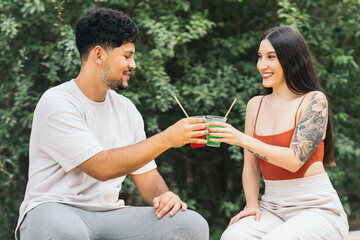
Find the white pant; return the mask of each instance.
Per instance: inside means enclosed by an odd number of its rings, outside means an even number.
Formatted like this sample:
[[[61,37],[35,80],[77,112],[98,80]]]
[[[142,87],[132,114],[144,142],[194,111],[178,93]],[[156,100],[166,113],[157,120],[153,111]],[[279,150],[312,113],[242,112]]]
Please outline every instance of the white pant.
[[[291,180],[283,180],[271,181],[265,180],[265,194],[261,197],[260,206],[262,213],[260,221],[256,222],[253,215],[244,218],[227,228],[220,240],[251,240],[255,239],[270,240],[339,240],[347,238],[349,228],[346,215],[336,192],[332,186],[330,181],[326,173],[315,176]]]

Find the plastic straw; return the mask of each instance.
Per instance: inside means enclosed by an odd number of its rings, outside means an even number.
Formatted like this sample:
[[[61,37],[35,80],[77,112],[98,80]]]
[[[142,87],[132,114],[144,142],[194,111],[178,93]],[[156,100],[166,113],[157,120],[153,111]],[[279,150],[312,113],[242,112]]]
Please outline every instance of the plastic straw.
[[[175,95],[173,93],[173,96],[180,107],[186,116],[188,119],[189,117],[185,110],[182,106],[181,104]]]
[[[227,117],[229,113],[233,107],[237,99],[235,98],[232,104],[226,114],[224,118],[228,118]]]

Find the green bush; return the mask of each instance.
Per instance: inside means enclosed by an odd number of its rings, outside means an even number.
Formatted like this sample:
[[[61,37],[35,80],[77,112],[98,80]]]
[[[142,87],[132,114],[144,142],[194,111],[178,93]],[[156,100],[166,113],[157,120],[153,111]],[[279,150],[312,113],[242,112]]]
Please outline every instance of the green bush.
[[[256,0],[193,1],[187,0],[94,0],[0,0],[0,103],[0,211],[1,239],[12,239],[18,215],[18,209],[24,194],[27,178],[29,136],[34,108],[41,94],[48,88],[76,77],[81,64],[74,42],[74,26],[77,18],[94,7],[109,7],[123,11],[133,18],[140,28],[142,40],[136,47],[137,68],[131,81],[129,89],[122,93],[134,102],[144,117],[148,136],[163,130],[184,116],[172,96],[174,92],[190,115],[209,114],[224,115],[234,99],[239,99],[230,114],[228,122],[240,129],[244,129],[244,120],[247,101],[253,96],[262,93],[261,80],[256,68],[258,41],[262,33],[271,26],[290,25],[297,27],[308,41],[324,88],[329,97],[332,110],[337,167],[327,169],[350,217],[355,219],[359,213],[360,180],[358,174],[360,169],[359,124],[360,87],[356,81],[359,75],[360,37],[360,4],[358,0],[324,1],[309,0],[301,1],[280,0],[276,1]],[[157,158],[159,169],[172,190],[178,193],[191,207],[205,216],[210,225],[212,239],[218,239],[231,217],[244,207],[245,202],[241,182],[243,154],[242,149],[223,144],[221,148],[192,149],[188,146],[168,151]],[[121,194],[128,204],[144,204],[131,182],[127,178]]]

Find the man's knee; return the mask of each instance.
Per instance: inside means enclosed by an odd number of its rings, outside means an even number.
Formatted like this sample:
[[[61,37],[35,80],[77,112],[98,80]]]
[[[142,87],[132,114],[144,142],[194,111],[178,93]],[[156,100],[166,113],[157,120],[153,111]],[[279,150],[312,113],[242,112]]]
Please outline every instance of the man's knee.
[[[175,233],[180,237],[177,239],[188,239],[201,240],[205,240],[209,239],[209,227],[207,222],[201,215],[196,212],[191,210],[188,210],[184,212],[179,212],[179,217],[176,222],[177,226],[174,226],[174,229]]]
[[[89,239],[89,234],[85,228],[78,228],[75,226],[70,226],[58,225],[55,223],[50,227],[45,227],[40,224],[38,225],[35,223],[27,227],[20,227],[20,240],[36,240],[41,239],[64,240],[64,239],[71,240],[75,240],[82,239],[86,240]]]
[[[29,211],[20,227],[20,240],[45,239],[50,239],[57,240],[70,239],[68,240],[77,239],[89,239],[89,235],[88,230],[85,223],[76,215],[67,208],[60,204],[52,203],[46,203],[36,207],[33,210]]]
[[[65,240],[63,239],[70,240],[77,240],[81,239],[82,240],[86,240],[90,239],[88,232],[83,228],[78,229],[72,228],[73,229],[68,228],[66,229],[58,227],[54,227],[48,234],[47,232],[48,237],[45,239],[60,240]]]

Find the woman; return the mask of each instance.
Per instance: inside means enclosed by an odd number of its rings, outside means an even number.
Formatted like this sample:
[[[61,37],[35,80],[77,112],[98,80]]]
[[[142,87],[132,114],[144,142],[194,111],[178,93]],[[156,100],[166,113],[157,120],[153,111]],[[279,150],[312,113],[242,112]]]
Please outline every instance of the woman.
[[[210,125],[224,127],[222,128],[209,128],[210,135],[222,138],[212,140],[244,147],[243,186],[246,198],[246,207],[231,219],[228,227],[221,237],[222,240],[235,239],[270,239],[277,240],[306,239],[317,240],[322,239],[331,240],[346,239],[348,232],[348,225],[347,218],[337,194],[330,182],[323,165],[335,165],[333,157],[333,144],[327,98],[322,92],[307,44],[301,34],[292,27],[276,27],[269,30],[262,36],[259,47],[257,68],[262,76],[263,84],[269,94],[254,97],[248,102],[245,123],[245,134],[225,123],[211,123]],[[258,202],[260,180],[260,172],[265,180],[265,193]]]

